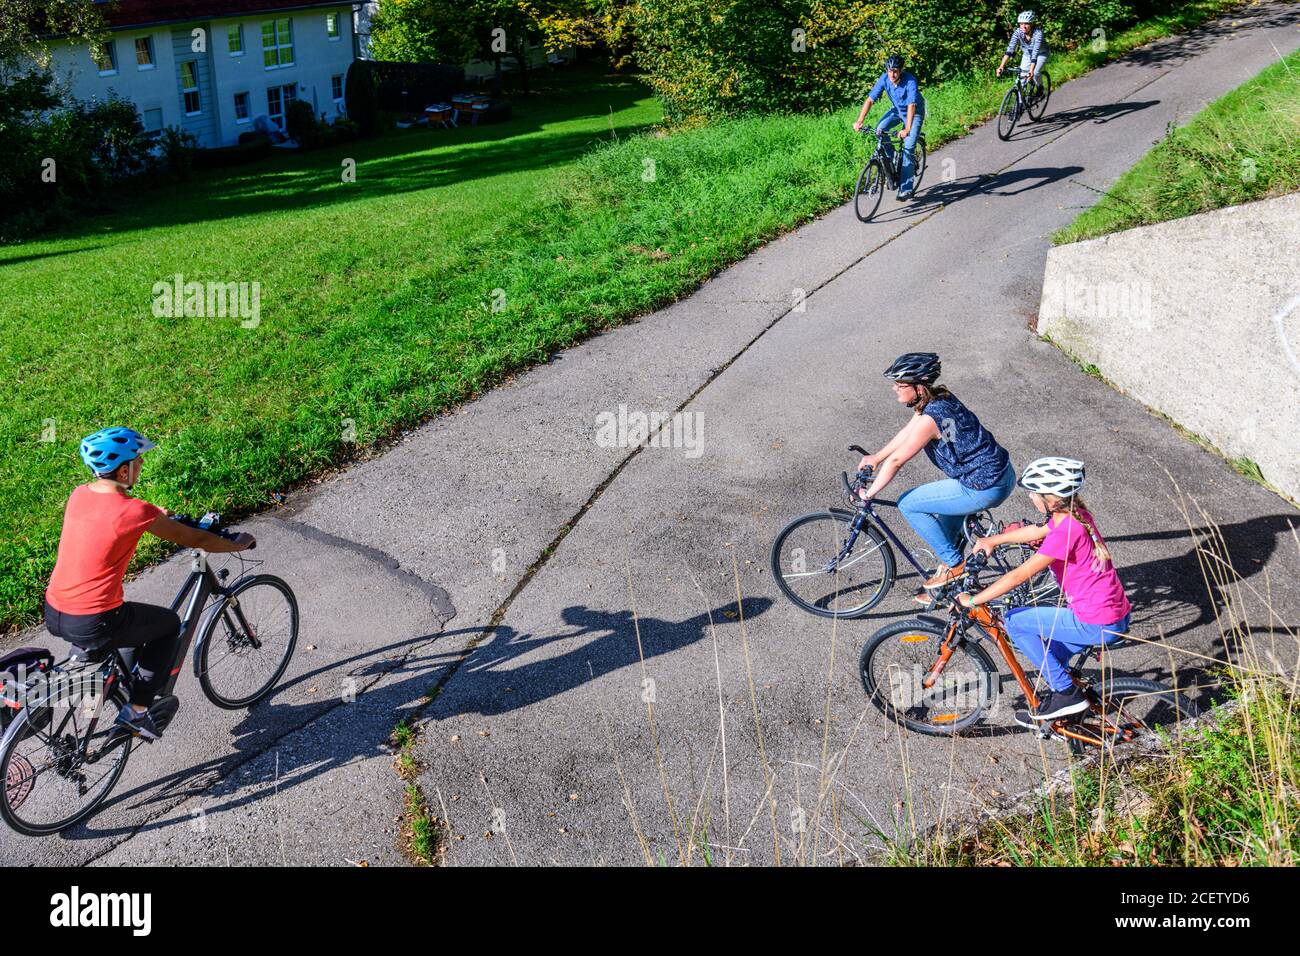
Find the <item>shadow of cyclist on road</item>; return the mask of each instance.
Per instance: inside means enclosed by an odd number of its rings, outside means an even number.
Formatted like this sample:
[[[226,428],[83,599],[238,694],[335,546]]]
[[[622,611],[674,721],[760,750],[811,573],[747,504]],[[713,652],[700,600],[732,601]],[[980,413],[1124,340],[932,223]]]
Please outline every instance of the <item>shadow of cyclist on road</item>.
[[[914,199],[874,217],[874,222],[889,222],[921,217],[942,207],[979,194],[1010,197],[1049,185],[1084,171],[1082,166],[1051,167],[1010,169],[1003,172],[974,175],[923,186]],[[932,171],[933,164],[926,168]]]

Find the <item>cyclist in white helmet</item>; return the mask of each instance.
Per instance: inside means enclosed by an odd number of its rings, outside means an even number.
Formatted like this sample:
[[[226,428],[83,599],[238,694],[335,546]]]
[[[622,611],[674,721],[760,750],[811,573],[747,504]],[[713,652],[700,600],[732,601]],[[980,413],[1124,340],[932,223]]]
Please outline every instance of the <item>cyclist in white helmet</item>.
[[[1020,68],[1036,86],[1042,85],[1039,76],[1050,54],[1042,28],[1036,24],[1036,13],[1032,10],[1025,10],[1018,15],[1017,24],[997,71],[997,77],[1002,75],[1010,58],[1018,48],[1022,51]]]
[[[1001,596],[1050,566],[1068,606],[1022,607],[1007,611],[1004,622],[1012,642],[1037,667],[1049,690],[1041,695],[1037,710],[1016,712],[1017,721],[1028,726],[1087,710],[1088,702],[1067,673],[1068,660],[1084,648],[1109,643],[1128,630],[1132,609],[1095,521],[1079,495],[1086,474],[1083,462],[1067,458],[1049,457],[1033,461],[1018,479],[1039,512],[1048,515],[1044,526],[1032,525],[977,540],[972,550],[990,553],[997,545],[1013,543],[1037,545],[1037,554],[975,595],[961,594],[957,599],[964,608],[982,604]]]

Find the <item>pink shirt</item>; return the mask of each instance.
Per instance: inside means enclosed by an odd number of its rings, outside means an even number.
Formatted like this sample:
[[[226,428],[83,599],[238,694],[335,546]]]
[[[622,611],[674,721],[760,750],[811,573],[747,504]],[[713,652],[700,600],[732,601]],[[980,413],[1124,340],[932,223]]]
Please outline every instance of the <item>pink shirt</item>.
[[[1052,558],[1051,569],[1079,622],[1094,625],[1108,625],[1117,622],[1132,610],[1112,562],[1096,563],[1093,543],[1087,527],[1068,514],[1054,526],[1050,527],[1037,552]]]

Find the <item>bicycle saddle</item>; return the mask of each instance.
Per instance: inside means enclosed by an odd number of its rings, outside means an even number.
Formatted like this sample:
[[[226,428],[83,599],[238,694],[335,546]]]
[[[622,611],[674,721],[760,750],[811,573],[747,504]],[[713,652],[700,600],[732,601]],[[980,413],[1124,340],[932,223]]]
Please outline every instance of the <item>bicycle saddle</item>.
[[[73,647],[67,661],[71,665],[88,665],[101,663],[109,659],[113,653],[113,648],[110,647],[90,650],[76,646]]]

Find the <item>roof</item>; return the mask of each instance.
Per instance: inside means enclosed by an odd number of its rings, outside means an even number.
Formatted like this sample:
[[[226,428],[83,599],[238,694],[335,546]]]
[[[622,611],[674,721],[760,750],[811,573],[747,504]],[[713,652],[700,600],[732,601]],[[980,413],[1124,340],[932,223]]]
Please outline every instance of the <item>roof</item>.
[[[101,4],[105,23],[111,30],[140,26],[199,21],[315,7],[351,7],[353,0],[118,0]]]

